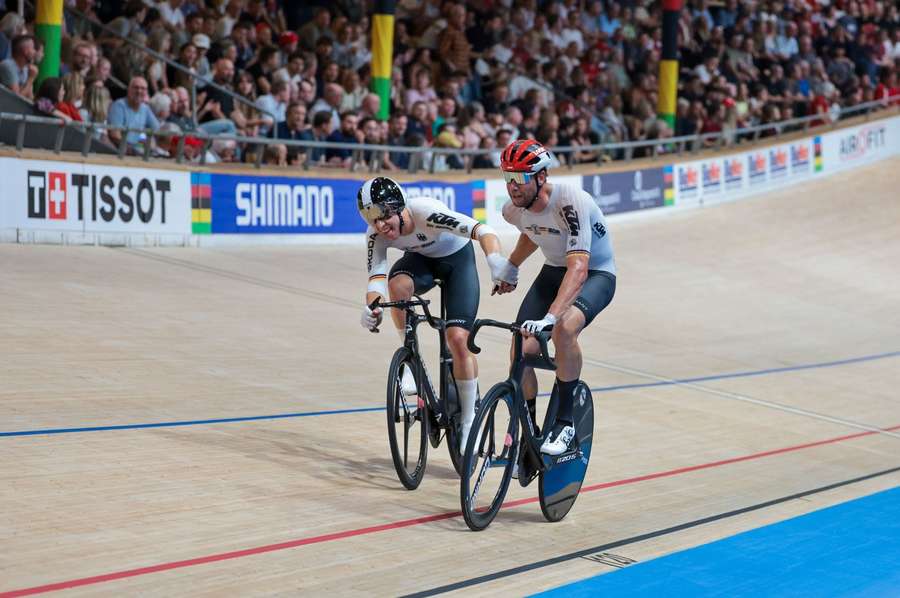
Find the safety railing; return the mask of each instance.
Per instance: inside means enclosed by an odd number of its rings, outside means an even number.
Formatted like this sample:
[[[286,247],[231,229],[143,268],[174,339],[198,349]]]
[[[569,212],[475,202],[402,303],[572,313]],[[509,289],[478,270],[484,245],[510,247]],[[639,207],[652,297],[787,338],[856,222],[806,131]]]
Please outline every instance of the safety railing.
[[[303,169],[326,165],[310,160],[313,149],[350,151],[350,160],[343,167],[353,171],[365,170],[375,172],[382,169],[385,154],[399,154],[408,156],[408,172],[451,170],[472,171],[477,156],[499,156],[499,149],[463,149],[280,139],[226,135],[211,136],[200,132],[180,132],[130,128],[100,123],[87,123],[47,117],[0,112],[0,124],[11,120],[17,127],[15,148],[23,150],[29,124],[53,125],[58,127],[53,152],[60,153],[67,130],[76,129],[86,133],[81,153],[85,157],[90,153],[91,138],[99,131],[118,131],[123,134],[116,147],[119,158],[136,155],[145,161],[174,158],[175,162],[207,163],[207,153],[218,139],[242,146],[248,162],[259,168],[263,165],[264,149],[270,145],[283,145],[303,156],[298,166]],[[863,103],[828,114],[819,114],[722,132],[628,142],[559,146],[549,148],[558,157],[580,152],[594,153],[598,162],[629,160],[639,157],[692,154],[705,149],[720,149],[757,141],[765,137],[777,138],[783,135],[823,128],[834,128],[843,120],[860,115],[870,118],[877,110],[896,109],[900,95],[890,99]],[[187,137],[199,140],[201,145],[194,149],[194,157],[188,157],[184,151]],[[455,168],[439,168],[442,157],[445,162],[454,158],[459,166]],[[129,133],[136,134],[138,141],[129,142]],[[173,149],[171,142],[173,138],[179,139]],[[565,167],[571,168],[575,165],[569,160]]]

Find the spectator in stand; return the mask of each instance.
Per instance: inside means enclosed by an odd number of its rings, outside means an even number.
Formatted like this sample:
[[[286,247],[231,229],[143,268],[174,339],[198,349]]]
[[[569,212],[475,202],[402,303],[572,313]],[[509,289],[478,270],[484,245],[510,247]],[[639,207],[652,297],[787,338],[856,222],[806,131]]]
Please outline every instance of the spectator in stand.
[[[330,29],[331,19],[331,14],[328,8],[321,7],[316,10],[314,19],[301,27],[298,33],[302,44],[308,50],[314,50],[320,37],[325,36],[330,38],[333,34]]]
[[[286,112],[288,104],[290,100],[290,90],[287,82],[281,80],[273,82],[270,92],[257,98],[256,103],[257,107],[262,111],[259,135],[263,136],[267,136],[274,124],[286,120]]]
[[[358,71],[351,69],[346,69],[343,74],[341,84],[344,92],[340,108],[340,112],[358,110],[362,104],[362,100],[369,92],[366,88],[361,85],[361,81]]]
[[[385,143],[392,146],[402,147],[407,145],[407,139],[408,117],[401,111],[396,111],[391,114],[389,122],[388,134]],[[383,167],[387,170],[404,170],[408,168],[409,164],[409,154],[405,152],[388,152]]]
[[[327,140],[334,143],[353,144],[360,143],[357,134],[358,117],[355,113],[349,112],[343,112],[340,117],[340,128],[332,132]],[[352,151],[349,149],[329,148],[326,152],[326,165],[346,167],[350,165],[352,158]]]
[[[321,142],[326,142],[333,131],[330,112],[326,111],[321,111],[314,114],[312,120],[312,127],[306,130],[303,134],[301,138],[305,140]],[[313,147],[308,150],[310,164],[323,164],[326,157],[326,149],[322,147]]]
[[[324,86],[323,97],[316,101],[310,109],[313,114],[320,111],[328,111],[332,116],[332,126],[334,130],[340,127],[342,118],[341,114],[338,110],[341,105],[343,98],[343,89],[336,83],[330,83]]]
[[[265,46],[260,49],[257,59],[247,70],[254,76],[257,88],[262,94],[268,94],[270,90],[271,80],[274,73],[281,65],[280,51],[274,46]]]
[[[268,136],[276,139],[293,140],[309,140],[311,136],[308,125],[306,124],[307,110],[303,103],[290,103],[286,110],[285,120],[277,123]],[[290,164],[301,163],[305,159],[306,149],[292,145],[288,147],[288,155],[287,159]]]
[[[70,72],[63,76],[61,80],[64,89],[63,100],[57,104],[57,109],[65,114],[72,120],[81,122],[82,118],[79,109],[83,100],[85,88],[85,84],[83,76],[76,72]]]
[[[171,86],[183,86],[189,88],[192,86],[193,76],[198,72],[196,67],[198,57],[197,48],[191,41],[183,45],[179,50],[179,55],[177,61],[184,70],[175,68],[171,65],[167,65],[166,83]]]
[[[284,167],[288,166],[288,150],[286,145],[282,144],[272,144],[265,147],[263,158],[263,163],[270,166]]]
[[[147,129],[154,130],[160,126],[158,121],[147,103],[148,87],[146,80],[141,76],[137,76],[130,79],[126,97],[113,102],[110,107],[107,123],[113,126],[131,129]],[[130,131],[125,133],[125,141],[130,149],[135,150],[139,144],[145,141],[147,135],[138,131]],[[121,130],[110,129],[108,133],[110,140],[117,145],[121,142],[123,135]]]
[[[210,78],[211,74],[211,68],[207,53],[211,50],[211,42],[209,37],[202,33],[197,33],[192,36],[191,41],[196,50],[196,59],[193,65],[197,76],[195,80],[197,88],[202,90],[207,86],[206,79]]]
[[[27,30],[24,18],[14,12],[8,12],[0,20],[0,61],[5,60],[11,56],[11,40],[17,36],[26,34]]]
[[[447,26],[440,34],[438,38],[438,54],[441,59],[442,77],[459,74],[468,80],[471,72],[471,45],[465,35],[466,9],[464,4],[453,3],[449,6],[448,13]]]
[[[89,123],[98,123],[105,124],[107,120],[109,108],[112,101],[107,87],[94,85],[86,88],[84,99],[80,113],[83,121]],[[108,141],[105,127],[99,126],[94,129],[94,136],[96,140]]]
[[[234,74],[234,67],[230,60],[222,58],[217,61],[214,69],[213,82],[222,87],[227,91],[219,91],[216,87],[210,86],[200,107],[197,111],[197,118],[200,124],[199,128],[211,135],[238,135],[238,122],[242,125],[247,125],[243,115],[235,109],[234,100],[232,96],[228,91],[233,91],[231,84]]]
[[[417,102],[436,102],[438,98],[436,93],[432,85],[430,70],[424,67],[421,67],[414,72],[412,84],[406,91],[404,99],[404,105],[410,107]]]
[[[32,89],[39,69],[35,63],[37,53],[35,39],[32,35],[19,35],[11,40],[11,56],[0,64],[0,84],[4,85],[17,94],[26,99],[32,99],[34,95]]]
[[[376,119],[380,110],[381,104],[381,98],[377,94],[369,92],[364,96],[358,112],[359,119],[368,118],[372,118]]]
[[[60,118],[67,122],[73,120],[70,116],[58,108],[63,99],[65,91],[59,78],[51,77],[44,80],[38,89],[34,99],[34,107],[35,113],[39,116]]]
[[[182,30],[185,28],[185,17],[180,7],[183,3],[183,0],[165,0],[158,3],[157,6],[163,21],[165,28],[171,32]]]
[[[167,122],[177,125],[179,130],[183,132],[190,132],[196,129],[192,116],[190,98],[189,92],[183,87],[178,87],[174,89],[174,99],[172,103],[170,113]]]

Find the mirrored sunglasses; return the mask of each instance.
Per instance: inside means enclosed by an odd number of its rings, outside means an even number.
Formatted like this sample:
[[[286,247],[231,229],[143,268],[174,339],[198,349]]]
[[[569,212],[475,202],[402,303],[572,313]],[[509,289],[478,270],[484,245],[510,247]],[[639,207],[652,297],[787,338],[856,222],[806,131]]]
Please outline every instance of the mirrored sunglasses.
[[[518,172],[502,171],[504,179],[507,184],[513,182],[522,185],[529,183],[533,176],[532,174],[524,172]]]

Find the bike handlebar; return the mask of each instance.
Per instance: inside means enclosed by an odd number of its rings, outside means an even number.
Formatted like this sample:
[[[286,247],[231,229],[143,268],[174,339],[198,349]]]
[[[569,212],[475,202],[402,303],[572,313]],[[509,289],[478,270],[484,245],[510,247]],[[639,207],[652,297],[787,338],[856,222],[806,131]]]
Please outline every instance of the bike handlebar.
[[[555,370],[557,367],[553,357],[549,353],[548,342],[551,336],[552,325],[535,334],[531,335],[538,341],[540,349],[540,355],[523,355],[523,357],[529,367],[536,367],[542,369]],[[491,319],[476,319],[469,335],[467,344],[469,351],[475,354],[479,354],[482,349],[475,344],[475,339],[478,332],[484,326],[500,328],[507,330],[515,334],[522,335],[522,329],[521,325],[514,323],[506,323]]]
[[[440,328],[443,323],[437,321],[432,315],[428,307],[430,300],[424,299],[415,294],[415,299],[394,301],[381,303],[381,297],[377,297],[368,307],[373,311],[378,308],[397,308],[412,311],[412,307],[421,306],[423,310],[425,319],[433,328]],[[378,332],[376,327],[372,332]]]

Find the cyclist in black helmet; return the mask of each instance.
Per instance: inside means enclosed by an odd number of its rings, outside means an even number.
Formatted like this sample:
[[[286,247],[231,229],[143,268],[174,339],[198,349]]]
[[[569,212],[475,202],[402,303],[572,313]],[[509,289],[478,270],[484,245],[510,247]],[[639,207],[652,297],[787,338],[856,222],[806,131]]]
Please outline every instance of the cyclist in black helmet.
[[[467,349],[467,339],[479,306],[479,284],[471,240],[477,240],[483,250],[495,284],[515,282],[509,262],[501,253],[500,242],[494,230],[470,217],[449,209],[445,204],[425,196],[407,198],[399,184],[387,177],[376,177],[363,184],[358,193],[358,210],[369,226],[366,233],[368,282],[365,306],[362,313],[361,324],[366,329],[376,331],[383,317],[381,309],[372,310],[367,306],[388,293],[391,301],[408,299],[432,289],[435,279],[443,280],[446,301],[447,339],[453,358],[453,373],[457,384],[462,415],[460,440],[463,448],[473,419],[478,393],[476,358]],[[404,338],[405,316],[402,311],[392,310],[392,319],[402,343]],[[403,255],[388,271],[386,255],[389,247],[403,250]],[[411,372],[404,371],[402,383],[404,392],[415,395],[416,389]]]

